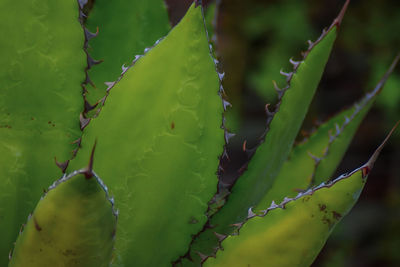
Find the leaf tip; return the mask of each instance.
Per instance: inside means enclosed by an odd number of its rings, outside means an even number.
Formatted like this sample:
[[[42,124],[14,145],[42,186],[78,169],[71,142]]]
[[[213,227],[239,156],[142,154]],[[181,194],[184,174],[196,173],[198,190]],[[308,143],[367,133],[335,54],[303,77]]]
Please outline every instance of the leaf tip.
[[[386,144],[389,139],[400,123],[400,119],[391,130],[386,137],[379,147],[375,150],[373,154],[367,162],[361,167],[362,171],[362,174],[363,178],[367,177],[373,167],[375,162],[377,159],[380,153]]]
[[[340,26],[347,9],[350,2],[350,0],[346,0],[346,1],[341,10],[339,13],[339,14],[336,18],[333,23],[333,26],[341,27]]]

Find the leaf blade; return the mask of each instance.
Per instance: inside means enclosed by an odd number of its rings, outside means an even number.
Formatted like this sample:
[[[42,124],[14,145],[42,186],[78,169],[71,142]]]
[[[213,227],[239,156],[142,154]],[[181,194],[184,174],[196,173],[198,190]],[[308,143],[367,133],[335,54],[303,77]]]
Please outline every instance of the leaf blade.
[[[203,266],[221,266],[244,265],[248,264],[256,266],[310,266],[322,248],[331,232],[339,221],[348,213],[358,200],[369,174],[381,150],[399,123],[398,122],[380,146],[375,151],[368,162],[348,174],[345,174],[326,184],[324,183],[293,198],[288,198],[278,205],[274,203],[260,215],[249,213],[249,217],[239,229],[239,235],[227,237],[222,243],[223,250],[218,251],[215,258],[208,258]]]
[[[84,79],[84,69],[86,65],[86,58],[83,49],[84,39],[81,26],[78,19],[79,14],[77,1],[64,1],[60,3],[52,1],[23,1],[18,3],[6,0],[0,3],[2,18],[0,26],[3,37],[0,42],[0,47],[4,52],[0,59],[1,70],[0,75],[0,152],[1,171],[0,176],[0,227],[7,230],[0,242],[0,265],[5,266],[7,257],[20,226],[34,207],[36,201],[42,194],[44,189],[53,181],[54,177],[59,177],[62,173],[54,162],[54,156],[60,162],[65,162],[73,156],[72,152],[78,146],[72,142],[80,137],[79,114],[83,106],[81,83]],[[21,23],[20,17],[24,17],[24,23]]]
[[[138,264],[148,264],[154,266],[163,266],[168,265],[186,250],[191,240],[190,236],[200,230],[206,219],[207,202],[216,191],[218,159],[224,144],[224,131],[221,127],[223,107],[219,92],[219,79],[210,53],[201,10],[193,4],[184,18],[166,37],[123,73],[123,77],[110,88],[110,92],[100,113],[85,129],[82,141],[82,149],[78,154],[74,164],[80,162],[80,157],[94,139],[98,140],[95,168],[108,185],[112,193],[118,196],[116,203],[120,211],[119,224],[116,245],[117,253],[116,264],[128,264],[133,261]],[[151,251],[158,250],[157,258]]]

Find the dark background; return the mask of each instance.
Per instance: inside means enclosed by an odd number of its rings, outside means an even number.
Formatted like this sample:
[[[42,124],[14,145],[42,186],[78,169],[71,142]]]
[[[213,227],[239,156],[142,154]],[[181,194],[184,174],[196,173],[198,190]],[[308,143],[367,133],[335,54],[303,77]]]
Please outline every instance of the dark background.
[[[307,49],[307,39],[316,40],[323,29],[329,26],[340,10],[345,1],[291,0],[221,0],[218,9],[215,32],[216,52],[221,62],[221,67],[225,72],[224,88],[233,107],[227,114],[228,126],[238,134],[230,148],[230,166],[224,178],[228,182],[236,177],[235,172],[247,158],[240,151],[241,143],[246,139],[248,144],[254,145],[264,129],[265,122],[264,107],[266,103],[272,103],[276,100],[271,81],[275,80],[282,85],[283,81],[279,74],[279,69],[290,70],[289,58],[299,59],[301,51]],[[303,134],[299,134],[299,141],[319,123],[325,120],[335,113],[357,101],[367,91],[374,87],[400,49],[400,1],[396,0],[352,0],[341,27],[337,41],[316,95],[303,126]],[[360,200],[351,212],[336,228],[313,266],[400,266],[400,148],[400,130],[397,130],[374,167]],[[362,124],[352,143],[335,176],[358,167],[365,162],[395,123],[400,117],[400,67],[397,67],[375,105]],[[176,24],[184,14],[191,2],[190,0],[166,0],[172,24]],[[211,1],[203,1],[206,6]]]

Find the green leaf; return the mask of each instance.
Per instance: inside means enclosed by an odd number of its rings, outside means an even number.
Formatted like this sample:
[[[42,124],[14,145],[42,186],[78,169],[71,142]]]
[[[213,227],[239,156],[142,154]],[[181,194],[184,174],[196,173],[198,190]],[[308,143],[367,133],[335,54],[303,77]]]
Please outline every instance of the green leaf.
[[[188,252],[195,265],[205,256],[212,255],[218,240],[214,233],[229,234],[234,230],[233,224],[243,221],[247,216],[248,209],[257,205],[271,187],[283,164],[286,160],[292,148],[292,145],[299,130],[322,75],[325,66],[336,38],[336,32],[346,9],[347,3],[329,29],[322,34],[316,42],[310,44],[309,50],[303,54],[304,58],[302,62],[293,62],[294,72],[288,74],[288,86],[279,92],[280,98],[274,113],[267,111],[269,127],[264,143],[260,145],[249,163],[247,171],[236,181],[223,207],[211,217],[209,223],[211,229],[204,229],[197,235]],[[191,263],[185,259],[181,258],[185,265]]]
[[[82,142],[82,151],[87,151],[94,140],[98,140],[95,168],[116,198],[116,205],[120,212],[116,246],[116,265],[130,266],[132,262],[139,266],[167,266],[185,252],[191,240],[191,236],[200,230],[207,219],[205,215],[208,202],[216,191],[217,183],[218,156],[222,153],[224,142],[224,132],[221,128],[223,107],[219,93],[219,80],[209,48],[201,10],[193,4],[184,18],[161,42],[136,61],[132,67],[124,71],[123,77],[110,88],[110,93],[99,116],[93,120],[85,130]],[[81,155],[87,154],[79,152],[75,164],[81,164]]]
[[[374,90],[366,94],[360,101],[349,108],[341,112],[320,126],[317,131],[312,134],[309,139],[294,147],[288,159],[285,163],[271,188],[259,203],[256,209],[266,209],[272,201],[281,202],[286,195],[286,197],[294,197],[300,191],[304,191],[312,185],[319,184],[325,181],[332,176],[346,151],[358,127],[371,107],[378,95],[382,90],[390,74],[392,73],[400,58],[400,54],[395,60],[377,85]]]
[[[107,87],[103,82],[110,82],[115,80],[120,76],[121,70],[121,66],[128,65],[133,59],[135,55],[142,54],[144,49],[154,44],[160,36],[165,36],[170,29],[168,16],[165,5],[163,0],[136,0],[132,1],[116,0],[112,1],[106,0],[96,0],[92,9],[89,14],[85,24],[90,31],[94,33],[98,33],[96,37],[89,40],[89,46],[87,50],[91,57],[97,60],[101,60],[101,64],[94,66],[88,70],[88,74],[95,87],[87,86],[88,93],[86,95],[90,102],[94,103],[105,95]]]
[[[117,217],[113,209],[113,202],[109,199],[107,189],[99,178],[92,171],[80,170],[62,178],[54,183],[37,205],[35,210],[29,218],[27,223],[17,240],[10,262],[9,267],[27,266],[31,267],[54,266],[86,267],[109,266],[111,260],[116,230]]]
[[[336,38],[337,25],[333,23],[333,27],[325,34],[322,37],[310,51],[302,63],[300,63],[293,73],[289,74],[290,87],[286,89],[282,99],[276,108],[277,112],[274,116],[270,124],[264,143],[259,147],[249,163],[247,170],[238,180],[233,187],[230,195],[226,204],[216,216],[222,219],[224,225],[243,220],[249,207],[256,205],[266,192],[271,186],[281,167],[288,156],[306,113],[309,105],[316,90],[334,42]]]
[[[224,239],[220,245],[223,250],[219,250],[216,254],[216,258],[208,258],[203,266],[310,266],[324,245],[328,237],[336,225],[351,209],[355,204],[359,197],[365,184],[367,177],[384,145],[394,129],[374,153],[369,161],[364,165],[348,174],[345,174],[330,182],[324,183],[293,198],[286,198],[279,206],[273,202],[270,207],[259,214],[254,214],[250,209],[248,218],[244,224],[239,226],[237,234],[228,237],[220,236],[221,240]]]
[[[21,225],[33,209],[36,202],[42,194],[44,189],[62,174],[54,161],[64,162],[72,157],[72,152],[78,146],[72,142],[80,137],[79,114],[83,107],[81,83],[85,77],[86,56],[82,48],[84,43],[83,31],[78,19],[79,13],[77,1],[53,1],[49,0],[17,1],[5,0],[0,2],[0,12],[1,16],[0,29],[1,34],[0,47],[2,54],[0,58],[0,186],[0,228],[3,229],[0,244],[0,266],[7,265],[7,257]]]

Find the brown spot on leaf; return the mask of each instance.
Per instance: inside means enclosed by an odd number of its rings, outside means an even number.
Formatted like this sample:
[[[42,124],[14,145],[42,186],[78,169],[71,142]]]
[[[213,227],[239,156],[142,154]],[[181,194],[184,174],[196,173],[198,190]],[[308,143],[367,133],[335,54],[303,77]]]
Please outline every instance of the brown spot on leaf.
[[[37,231],[41,231],[42,229],[39,225],[35,217],[33,215],[33,219],[35,227],[35,228]]]
[[[326,205],[324,204],[318,204],[320,211],[324,211],[326,209]]]
[[[332,211],[333,218],[337,220],[340,220],[342,216],[341,214],[335,211]]]
[[[173,130],[175,127],[175,123],[173,122],[171,122],[171,129]]]

